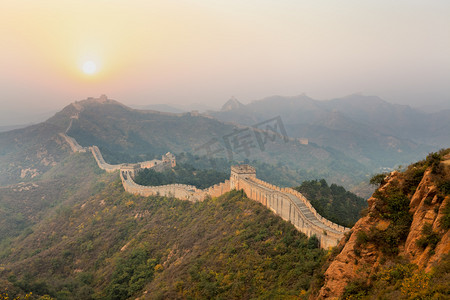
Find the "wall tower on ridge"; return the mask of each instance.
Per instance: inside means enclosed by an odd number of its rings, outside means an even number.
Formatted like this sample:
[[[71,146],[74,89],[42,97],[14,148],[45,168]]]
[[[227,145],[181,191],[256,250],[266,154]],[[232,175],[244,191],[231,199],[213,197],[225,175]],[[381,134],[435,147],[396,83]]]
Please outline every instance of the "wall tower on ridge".
[[[251,177],[256,178],[256,172],[255,168],[249,165],[245,164],[243,165],[236,165],[231,167],[230,184],[230,189],[234,189],[238,190],[242,188],[239,183],[239,179],[242,178],[246,179]]]

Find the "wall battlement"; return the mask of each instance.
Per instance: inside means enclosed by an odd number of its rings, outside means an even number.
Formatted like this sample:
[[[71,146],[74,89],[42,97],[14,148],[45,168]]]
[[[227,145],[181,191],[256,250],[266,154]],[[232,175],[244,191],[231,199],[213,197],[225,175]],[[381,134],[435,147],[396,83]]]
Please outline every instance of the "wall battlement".
[[[230,180],[215,185],[209,188],[202,190],[192,186],[180,184],[175,184],[160,186],[142,186],[135,183],[132,178],[133,174],[124,170],[120,172],[123,185],[127,192],[144,196],[157,195],[175,197],[184,200],[188,200],[193,202],[202,201],[207,197],[217,197],[233,189],[242,189],[250,199],[260,202],[285,220],[289,221],[300,231],[310,237],[314,235],[318,238],[322,248],[329,248],[337,245],[344,235],[349,229],[334,223],[322,217],[302,194],[295,190],[290,188],[281,188],[256,178],[256,173],[254,168],[247,165],[241,166],[231,166]]]
[[[251,170],[247,167],[242,168],[232,167],[230,180],[231,182],[230,186],[243,190],[250,199],[257,201],[270,209],[285,220],[289,221],[300,231],[310,237],[314,235],[318,238],[322,248],[327,248],[336,246],[343,237],[345,232],[349,231],[349,229],[334,223],[322,217],[302,194],[290,188],[281,188],[256,178],[256,173],[247,171]]]
[[[100,150],[97,146],[92,146],[88,148],[90,149],[99,167],[100,168],[108,172],[114,172],[118,170],[125,170],[130,173],[134,176],[138,170],[145,168],[153,168],[158,171],[163,170],[164,168],[176,166],[176,160],[174,155],[169,152],[162,156],[162,160],[158,160],[156,159],[139,163],[133,164],[126,164],[128,163],[112,165],[107,163],[106,162],[103,157]]]
[[[177,166],[175,156],[169,152],[162,156],[162,160],[154,160],[133,164],[121,164],[113,165],[106,163],[99,148],[91,145],[90,150],[100,168],[108,172],[114,172],[119,170],[120,177],[125,191],[134,194],[144,196],[157,195],[171,197],[194,202],[202,201],[208,197],[217,197],[233,189],[243,190],[250,199],[257,201],[270,209],[286,221],[290,221],[299,231],[310,237],[314,235],[318,238],[322,248],[329,248],[337,245],[349,229],[334,223],[321,216],[301,193],[290,188],[281,188],[256,178],[256,170],[251,165],[237,165],[231,167],[230,179],[203,190],[190,185],[174,184],[159,186],[143,186],[134,182],[133,177],[139,169],[148,168],[160,169]],[[65,133],[59,135],[64,138],[74,152],[86,152],[86,148],[81,147],[74,138],[70,137],[66,134],[77,116],[73,116]]]
[[[64,133],[59,133],[59,134],[67,143],[70,147],[72,151],[72,152],[76,153],[77,152],[83,152],[83,153],[87,152],[86,148],[85,148],[78,144],[76,140],[73,138]]]

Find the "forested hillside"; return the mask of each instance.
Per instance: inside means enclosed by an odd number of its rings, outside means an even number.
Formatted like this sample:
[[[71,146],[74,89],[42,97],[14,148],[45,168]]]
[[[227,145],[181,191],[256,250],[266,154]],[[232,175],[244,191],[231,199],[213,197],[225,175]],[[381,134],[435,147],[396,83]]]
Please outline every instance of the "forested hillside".
[[[150,298],[193,298],[197,299],[224,298],[271,298],[295,296],[308,290],[315,269],[320,266],[324,252],[318,248],[318,241],[314,238],[308,239],[290,224],[282,220],[260,204],[235,191],[220,197],[193,204],[189,202],[160,197],[137,197],[124,192],[120,180],[116,177],[87,167],[93,160],[87,153],[72,157],[84,171],[79,173],[80,178],[91,178],[93,189],[80,194],[70,186],[61,185],[60,189],[63,194],[71,195],[63,205],[47,205],[47,216],[30,224],[27,232],[17,236],[11,236],[3,249],[0,259],[0,286],[7,288],[10,296],[23,295],[32,291],[34,298],[47,294],[56,299],[125,299],[145,294]],[[71,177],[70,168],[54,168],[48,178]],[[79,160],[85,157],[87,161]]]
[[[134,159],[152,156],[151,149],[144,146],[153,136],[166,152],[172,145],[181,152],[177,159],[179,166],[159,174],[143,171],[148,184],[180,182],[206,187],[229,177],[229,165],[237,162],[224,156],[213,159],[183,150],[193,148],[201,134],[197,132],[190,136],[195,124],[211,125],[210,129],[220,134],[226,129],[217,121],[192,115],[178,116],[163,115],[162,119],[178,118],[180,126],[192,124],[183,134],[166,140],[168,132],[148,133],[162,125],[147,118],[154,113],[137,112],[113,102],[111,107],[95,101],[90,101],[81,111],[79,103],[68,107],[45,124],[0,135],[0,165],[9,167],[5,173],[13,174],[0,189],[0,286],[9,297],[31,295],[30,300],[44,296],[59,299],[126,299],[144,296],[151,299],[204,299],[263,298],[268,299],[323,296],[327,298],[332,290],[351,298],[370,295],[397,295],[403,286],[408,287],[409,282],[426,284],[425,295],[445,295],[445,281],[448,275],[449,217],[449,149],[429,155],[427,159],[411,166],[404,172],[380,177],[381,187],[369,201],[369,208],[340,246],[329,253],[331,258],[324,267],[326,252],[318,248],[318,239],[308,238],[260,204],[250,200],[240,191],[232,191],[218,198],[208,198],[203,202],[193,203],[165,197],[147,197],[135,196],[125,192],[117,173],[106,173],[98,168],[90,152],[72,154],[59,133],[68,127],[69,117],[82,112],[73,127],[82,140],[112,148],[111,156],[127,153]],[[296,143],[278,144],[252,159],[242,159],[256,167],[259,178],[272,183],[293,186],[300,180],[305,181],[297,189],[309,198],[320,214],[339,224],[352,226],[365,202],[336,184],[329,185],[325,180],[310,180],[323,173],[339,180],[360,165],[337,150]],[[133,130],[143,123],[151,123],[139,141]],[[375,263],[384,268],[363,269]],[[177,133],[176,125],[166,129]],[[442,268],[433,268],[442,261]],[[318,273],[321,268],[325,275]]]
[[[213,169],[205,169],[197,170],[191,165],[178,163],[177,166],[171,169],[167,169],[161,172],[157,172],[153,169],[146,169],[140,170],[136,175],[134,179],[135,182],[141,185],[150,186],[156,186],[177,183],[191,185],[195,186],[200,189],[204,189],[226,180],[230,177],[229,173],[217,171]]]
[[[273,96],[254,101],[246,105],[241,104],[235,99],[226,103],[221,111],[208,113],[220,120],[245,125],[253,125],[268,119],[274,115],[280,116],[289,135],[293,137],[307,139],[311,143],[344,152],[361,163],[367,165],[392,168],[396,165],[408,164],[420,158],[433,149],[450,146],[448,111],[432,114],[427,114],[406,105],[391,104],[375,96],[367,96],[356,94],[334,100],[319,100],[313,99],[303,94],[291,97],[279,96]]]
[[[66,209],[95,194],[105,187],[105,182],[112,178],[116,178],[116,174],[108,174],[102,171],[98,168],[91,154],[85,153],[83,154],[73,154],[67,157],[58,164],[32,182],[25,183],[21,183],[4,187],[0,187],[0,259],[4,259],[10,255],[13,243],[18,239],[22,239],[33,233],[36,227],[46,219],[54,215],[55,211]]]
[[[356,186],[368,177],[372,167],[358,161],[342,152],[329,147],[322,147],[312,143],[305,145],[283,134],[278,119],[262,125],[257,130],[253,127],[245,127],[221,122],[215,119],[193,113],[173,114],[134,110],[123,105],[116,101],[107,99],[107,101],[85,100],[76,103],[80,108],[67,134],[74,138],[83,146],[97,145],[104,155],[105,160],[109,163],[137,162],[157,157],[169,151],[177,155],[183,152],[198,156],[207,163],[217,159],[226,159],[230,165],[245,161],[255,161],[266,164],[283,166],[293,173],[308,173],[314,178],[323,178],[350,187]],[[73,111],[67,108],[48,121],[53,123],[72,116]],[[260,130],[275,129],[264,132]]]

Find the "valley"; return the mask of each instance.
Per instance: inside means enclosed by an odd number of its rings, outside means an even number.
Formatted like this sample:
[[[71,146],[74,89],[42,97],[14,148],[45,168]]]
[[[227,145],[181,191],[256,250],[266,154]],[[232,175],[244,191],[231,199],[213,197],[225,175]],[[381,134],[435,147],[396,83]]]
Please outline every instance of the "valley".
[[[0,19],[0,300],[407,300],[450,299],[450,23],[450,1],[210,1],[198,0],[166,1],[18,0],[1,2]]]
[[[413,292],[392,288],[381,291],[385,283],[379,274],[406,270],[398,285],[413,279],[410,274],[416,267],[429,286],[423,295],[446,295],[448,270],[435,268],[437,264],[448,265],[448,221],[448,150],[429,155],[425,160],[408,167],[404,173],[393,172],[384,179],[381,187],[369,200],[369,207],[352,229],[333,223],[320,215],[317,210],[339,223],[353,224],[364,201],[335,184],[309,177],[320,173],[316,167],[334,165],[342,153],[288,139],[286,144],[279,130],[251,160],[243,153],[233,153],[230,161],[224,140],[222,156],[211,157],[194,154],[201,134],[192,129],[174,137],[168,132],[159,133],[160,124],[154,123],[138,136],[132,130],[155,119],[174,126],[173,132],[191,122],[215,134],[217,140],[229,130],[243,130],[244,126],[219,122],[209,117],[186,114],[177,115],[135,111],[106,98],[75,102],[44,123],[0,134],[0,164],[4,166],[0,196],[0,286],[7,288],[10,295],[23,296],[31,291],[36,299],[44,295],[57,299],[123,299],[139,297],[143,299],[168,298],[175,299],[248,298],[307,298],[354,297],[398,293],[406,297]],[[219,177],[231,171],[230,178],[211,187],[197,187],[184,184],[139,185],[132,179],[146,168],[154,169],[170,177],[174,173]],[[319,149],[330,152],[327,159],[315,163],[306,153],[321,155]],[[292,156],[303,158],[288,166],[281,163]],[[312,172],[294,168],[308,165],[315,166]],[[345,175],[344,160],[335,170]],[[143,149],[154,140],[159,148]],[[352,211],[353,219],[344,218],[341,214]],[[415,211],[418,201],[422,203],[419,216]],[[180,152],[175,156],[166,152],[173,149]],[[287,182],[296,189],[283,186],[279,182]],[[296,176],[302,176],[304,182],[300,186]],[[413,243],[414,239],[423,240],[419,246]],[[394,188],[382,188],[388,181]],[[305,193],[314,200],[309,201],[300,193]],[[269,133],[256,130],[255,136]],[[373,279],[366,281],[359,274]]]
[[[127,164],[113,165],[106,163],[98,147],[94,145],[89,148],[100,169],[110,172],[119,171],[124,190],[130,193],[142,196],[160,195],[194,202],[203,201],[208,197],[219,197],[233,189],[242,190],[247,194],[249,198],[259,202],[287,221],[291,222],[299,231],[310,237],[315,236],[318,240],[320,247],[327,248],[335,247],[349,229],[329,221],[321,216],[304,196],[297,191],[289,188],[281,188],[257,179],[255,169],[247,164],[231,166],[230,179],[202,190],[192,186],[178,183],[158,186],[143,186],[135,183],[134,175],[145,167],[149,169],[157,169],[172,168],[176,166],[176,157],[169,152],[162,156],[162,160],[155,160],[133,164]],[[70,137],[64,136],[74,152],[85,152],[89,149],[81,147],[76,140]],[[70,124],[66,132],[72,127],[74,119],[78,119],[78,113],[76,117],[72,116]],[[99,101],[107,101],[106,98]]]

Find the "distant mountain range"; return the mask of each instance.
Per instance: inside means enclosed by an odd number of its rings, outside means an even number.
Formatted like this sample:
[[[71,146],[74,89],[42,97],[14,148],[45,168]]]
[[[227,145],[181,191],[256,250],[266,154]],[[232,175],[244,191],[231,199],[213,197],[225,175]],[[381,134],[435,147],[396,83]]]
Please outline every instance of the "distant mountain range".
[[[5,108],[2,104],[2,108],[0,110],[0,132],[10,130],[21,128],[42,122],[46,120],[55,114],[58,111],[55,109],[36,108],[24,107],[20,109]]]
[[[135,105],[129,106],[135,109],[144,110],[150,110],[163,112],[176,113],[181,113],[186,112],[185,110],[177,108],[176,107],[165,104],[152,104],[148,105]]]
[[[73,103],[45,122],[21,129],[0,133],[0,185],[12,184],[37,178],[65,158],[71,150],[60,135],[65,132],[83,146],[98,145],[106,160],[112,163],[148,160],[170,151],[176,154],[189,153],[190,163],[205,168],[216,167],[216,164],[224,170],[228,170],[229,166],[236,163],[249,162],[255,165],[262,179],[270,180],[276,184],[293,186],[304,180],[320,178],[349,187],[353,187],[370,176],[371,168],[340,151],[334,149],[313,144],[306,145],[295,139],[288,139],[281,130],[275,132],[222,122],[211,117],[193,113],[176,114],[132,109],[114,100],[90,99]],[[271,125],[277,127],[279,120],[271,120]]]
[[[212,106],[207,105],[200,103],[190,103],[192,104],[177,105],[159,104],[137,105],[131,105],[129,106],[135,109],[146,110],[151,110],[163,112],[180,113],[193,111],[204,112],[211,110],[213,110]]]
[[[412,161],[428,152],[450,146],[450,110],[446,110],[435,113],[426,113],[404,105],[391,104],[375,96],[356,95],[324,101],[315,100],[305,95],[293,97],[273,96],[244,105],[234,98],[229,100],[220,111],[209,111],[208,114],[220,120],[249,126],[275,116],[280,116],[288,134],[291,137],[307,139],[310,143],[314,143],[320,146],[333,148],[342,151],[363,163],[372,163],[376,165],[390,167]]]
[[[0,132],[4,132],[9,131],[16,129],[24,128],[25,127],[33,125],[31,124],[19,124],[17,125],[12,125],[0,126]]]
[[[170,151],[176,154],[187,153],[186,159],[198,167],[221,167],[224,171],[233,163],[248,162],[256,166],[261,178],[279,185],[297,185],[302,181],[324,177],[328,182],[342,185],[356,192],[365,189],[360,195],[368,195],[367,181],[373,173],[390,169],[398,165],[405,165],[424,156],[428,153],[450,145],[450,120],[448,111],[430,114],[424,113],[405,106],[390,104],[378,98],[358,95],[327,101],[318,101],[303,95],[295,97],[274,96],[244,105],[233,97],[219,111],[179,113],[161,112],[155,110],[136,110],[110,99],[89,99],[72,103],[45,122],[21,129],[0,133],[0,185],[8,184],[31,179],[42,174],[63,159],[70,150],[59,134],[66,132],[83,146],[98,145],[106,160],[112,163],[141,161],[153,158]],[[358,187],[361,182],[366,183]]]
[[[277,185],[295,186],[302,181],[318,178],[366,192],[369,178],[382,167],[407,163],[421,153],[437,150],[448,142],[448,112],[428,114],[403,106],[391,105],[377,98],[356,95],[323,102],[304,97],[271,97],[246,105],[233,98],[220,111],[203,114],[196,112],[177,113],[133,109],[104,96],[72,103],[46,121],[35,125],[0,133],[0,288],[4,297],[51,297],[57,299],[122,299],[137,298],[166,299],[257,298],[272,299],[304,296],[326,299],[335,295],[399,298],[417,294],[436,299],[448,291],[449,265],[448,252],[450,219],[449,150],[434,154],[400,172],[380,177],[381,188],[368,200],[369,208],[334,251],[321,251],[316,237],[307,238],[262,205],[246,198],[242,191],[234,191],[198,204],[160,196],[142,197],[125,192],[117,173],[101,171],[90,152],[73,152],[67,141],[67,134],[83,146],[98,145],[108,162],[130,162],[150,159],[170,151],[176,154],[178,163],[188,163],[199,169],[214,168],[229,171],[229,165],[245,162],[254,165],[259,178]],[[348,216],[354,216],[365,201],[352,197],[341,187],[321,181],[308,181],[299,189],[340,222]]]

